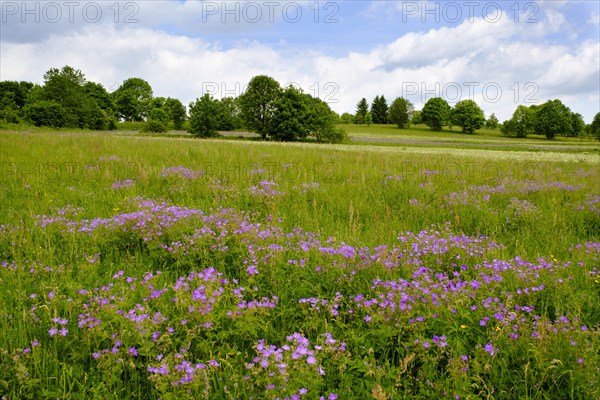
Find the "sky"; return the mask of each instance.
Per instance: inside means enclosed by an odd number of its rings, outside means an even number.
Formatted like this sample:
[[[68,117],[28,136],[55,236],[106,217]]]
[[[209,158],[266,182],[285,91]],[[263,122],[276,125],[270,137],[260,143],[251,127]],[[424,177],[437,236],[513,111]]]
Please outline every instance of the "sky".
[[[376,95],[385,95],[389,105],[396,97],[406,97],[419,110],[430,97],[443,97],[452,105],[463,99],[474,99],[489,117],[492,112],[502,121],[508,119],[518,105],[540,104],[550,99],[559,99],[589,123],[600,109],[600,3],[596,1],[551,0],[547,1],[401,1],[386,0],[304,1],[287,0],[243,1],[2,1],[0,7],[0,80],[22,80],[43,83],[43,74],[49,69],[69,65],[82,71],[88,80],[101,83],[112,93],[126,78],[137,77],[148,80],[156,96],[179,98],[185,105],[207,93],[216,98],[239,95],[253,76],[267,74],[284,86],[292,84],[325,101],[338,113],[355,112],[357,103],[364,97],[370,104]]]

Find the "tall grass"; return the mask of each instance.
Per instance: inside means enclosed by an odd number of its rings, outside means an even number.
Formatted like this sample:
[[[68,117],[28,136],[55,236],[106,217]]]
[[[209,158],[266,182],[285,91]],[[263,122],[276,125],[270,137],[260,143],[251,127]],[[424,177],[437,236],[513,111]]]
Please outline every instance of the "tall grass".
[[[0,279],[2,283],[0,322],[0,392],[8,398],[337,398],[598,398],[600,295],[600,172],[593,156],[586,162],[560,154],[557,161],[533,161],[525,154],[503,159],[438,153],[363,151],[349,147],[113,136],[94,133],[2,133],[2,170],[0,184]]]

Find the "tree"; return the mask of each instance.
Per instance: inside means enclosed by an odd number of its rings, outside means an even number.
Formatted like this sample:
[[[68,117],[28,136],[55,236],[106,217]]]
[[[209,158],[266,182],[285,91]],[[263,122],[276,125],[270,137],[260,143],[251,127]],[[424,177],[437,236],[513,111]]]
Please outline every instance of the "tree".
[[[501,130],[504,135],[511,136],[515,136],[521,138],[527,137],[527,135],[533,131],[535,120],[535,111],[523,105],[519,105],[513,114],[511,119],[503,123]]]
[[[314,98],[308,94],[304,94],[305,100],[308,106],[305,123],[306,123],[308,131],[308,135],[314,136],[317,140],[319,142],[330,139],[335,129],[335,124],[337,117],[326,102],[318,98]]]
[[[571,124],[572,120],[571,115],[571,110],[560,101],[559,99],[547,101],[538,108],[535,115],[536,123],[536,132],[544,135],[549,139],[553,139],[558,134],[562,134],[567,136],[571,134],[572,128]]]
[[[149,110],[147,116],[146,122],[144,123],[143,132],[158,132],[160,133],[168,131],[168,125],[170,121],[168,111],[165,106],[167,100],[163,97],[156,97],[151,100],[149,104]]]
[[[461,127],[463,133],[473,134],[476,130],[480,129],[484,126],[485,120],[483,111],[474,100],[468,99],[457,102],[452,112],[452,122]]]
[[[53,68],[47,71],[44,75],[45,82],[40,96],[45,100],[54,101],[61,104],[63,127],[83,128],[100,130],[109,128],[114,126],[114,122],[111,124],[112,111],[109,103],[106,110],[99,105],[101,101],[103,88],[95,84],[91,84],[87,82],[83,73],[79,70],[66,65],[62,69]]]
[[[27,98],[33,87],[33,83],[23,81],[19,82],[15,81],[0,81],[0,109],[9,106],[15,109],[20,109],[26,105]]]
[[[57,102],[62,106],[60,110],[63,114],[60,119],[63,121],[62,127],[85,127],[84,119],[86,111],[92,111],[87,109],[91,108],[83,98],[83,86],[86,81],[82,72],[69,66],[64,66],[62,69],[52,68],[44,74],[44,83],[42,96],[44,100]]]
[[[422,112],[419,110],[412,112],[412,117],[410,121],[413,124],[421,124],[422,122]]]
[[[392,103],[389,109],[389,117],[391,122],[395,124],[400,128],[408,128],[410,125],[411,118],[414,112],[414,107],[410,101],[401,97],[397,97]]]
[[[373,120],[373,123],[380,124],[388,124],[388,107],[387,102],[384,96],[376,96],[371,106],[371,112]]]
[[[355,123],[358,124],[364,124],[366,115],[369,110],[368,109],[368,104],[366,99],[362,98],[357,105],[357,110],[355,114]]]
[[[309,115],[309,103],[306,96],[299,89],[291,85],[283,90],[279,96],[275,108],[275,113],[272,122],[273,129],[270,135],[275,139],[281,141],[294,141],[301,138],[307,138],[309,131],[309,126],[306,121]]]
[[[52,68],[45,73],[43,77],[46,83],[60,77],[68,80],[75,85],[79,86],[83,86],[86,82],[85,76],[81,71],[70,66],[64,66],[62,69]]]
[[[152,88],[148,82],[140,78],[129,78],[113,93],[113,97],[118,117],[126,121],[142,121],[146,118],[149,111],[150,105],[153,95]]]
[[[590,128],[590,133],[594,136],[600,141],[600,112],[596,114],[592,122],[589,126]]]
[[[165,102],[164,106],[167,112],[170,121],[173,125],[173,129],[177,130],[181,130],[185,121],[186,115],[186,109],[180,100],[168,97]]]
[[[443,126],[449,119],[451,109],[447,102],[443,99],[439,97],[428,99],[421,113],[422,121],[427,125],[434,131],[441,131]]]
[[[364,119],[365,125],[366,123],[369,127],[373,122],[373,118],[371,112],[367,112]]]
[[[114,113],[114,105],[113,100],[102,84],[97,83],[93,82],[86,82],[83,86],[84,92],[96,102],[100,108],[110,114]]]
[[[36,126],[46,126],[56,128],[65,126],[65,110],[61,104],[53,100],[38,100],[31,104],[29,104],[24,107],[24,113],[25,119]]]
[[[494,113],[492,113],[486,122],[486,127],[490,129],[497,129],[499,124],[499,120],[497,118]]]
[[[343,124],[349,124],[354,123],[355,117],[351,114],[346,112],[342,114],[340,118],[340,122]]]
[[[227,131],[231,131],[241,127],[240,113],[239,104],[237,99],[232,97],[224,97],[219,102],[219,110],[218,117],[219,121],[218,126],[218,130]]]
[[[189,104],[189,111],[190,115],[189,120],[189,126],[188,130],[192,135],[205,138],[218,136],[217,127],[218,129],[218,117],[219,107],[218,100],[213,99],[210,94],[206,93],[200,98]]]
[[[15,81],[2,81],[0,84],[0,118],[8,122],[17,123],[23,116],[23,107],[26,105],[28,97],[33,88],[33,83],[23,81],[19,82]]]
[[[112,97],[107,91],[102,84],[87,81],[83,86],[84,91],[98,106],[102,112],[94,118],[93,115],[91,119],[95,119],[96,121],[94,125],[100,129],[109,129],[113,130],[117,128],[117,125],[115,108]],[[94,109],[92,112],[96,112]]]
[[[571,116],[571,131],[569,136],[574,137],[576,137],[583,133],[585,128],[585,123],[583,119],[583,116],[579,113],[572,113]]]
[[[162,133],[167,131],[168,127],[169,117],[167,111],[163,108],[154,108],[149,111],[147,119],[142,129],[145,132],[153,132]]]
[[[242,118],[247,128],[260,134],[265,139],[272,131],[272,123],[276,110],[276,103],[281,93],[281,88],[278,82],[269,76],[264,75],[260,75],[252,78],[249,83],[246,91],[241,95],[239,104]]]

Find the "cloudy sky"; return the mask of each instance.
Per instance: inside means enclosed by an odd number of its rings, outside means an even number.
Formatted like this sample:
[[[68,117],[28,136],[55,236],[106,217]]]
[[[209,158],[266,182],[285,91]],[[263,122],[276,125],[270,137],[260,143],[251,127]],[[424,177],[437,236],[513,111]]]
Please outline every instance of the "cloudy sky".
[[[24,80],[41,83],[44,72],[53,67],[72,66],[83,71],[89,80],[101,83],[111,92],[128,77],[141,77],[150,83],[156,96],[179,98],[186,105],[208,91],[215,97],[239,95],[252,77],[261,74],[272,76],[283,85],[294,84],[327,101],[336,112],[354,112],[358,101],[364,96],[370,103],[376,95],[385,95],[389,103],[398,96],[407,97],[419,110],[428,98],[442,96],[452,104],[462,99],[473,98],[489,116],[493,111],[501,120],[508,119],[518,104],[532,104],[558,98],[589,123],[600,108],[600,6],[597,1],[399,1],[385,0],[311,1],[275,0],[253,1],[49,1],[27,2],[2,0],[1,5],[0,80]]]

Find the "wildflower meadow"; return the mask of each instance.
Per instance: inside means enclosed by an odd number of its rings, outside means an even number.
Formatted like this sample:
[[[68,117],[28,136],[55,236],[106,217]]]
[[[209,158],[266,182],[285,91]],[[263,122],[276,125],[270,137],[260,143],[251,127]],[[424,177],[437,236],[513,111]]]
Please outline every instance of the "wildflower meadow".
[[[542,161],[525,151],[502,158],[480,150],[458,154],[420,151],[368,151],[368,146],[313,145],[132,136],[95,133],[2,133],[0,139],[2,159],[0,185],[0,399],[418,399],[600,399],[600,158],[593,154],[580,159],[568,152]]]

